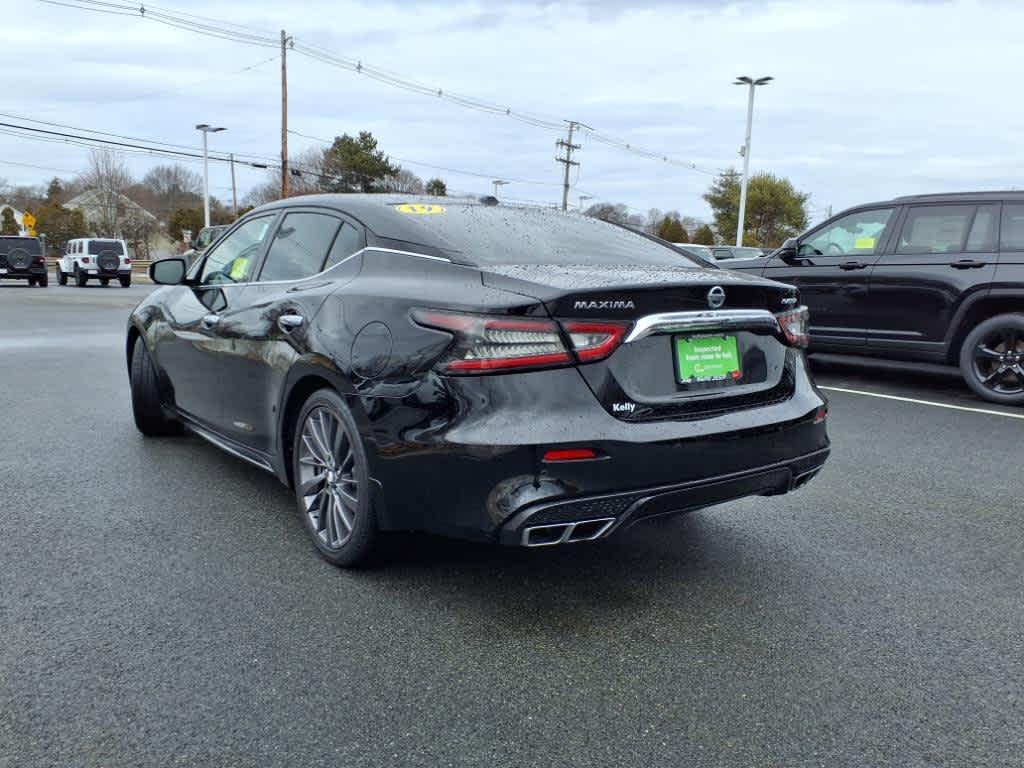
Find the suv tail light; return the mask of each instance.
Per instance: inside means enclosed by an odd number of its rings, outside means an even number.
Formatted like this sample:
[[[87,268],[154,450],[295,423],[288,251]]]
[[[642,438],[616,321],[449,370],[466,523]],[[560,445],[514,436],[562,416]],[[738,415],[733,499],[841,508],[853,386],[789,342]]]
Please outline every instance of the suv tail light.
[[[807,306],[801,306],[796,309],[776,314],[776,318],[787,343],[791,346],[805,349],[809,343],[809,312]]]
[[[130,258],[125,258],[124,260],[124,264],[129,265],[133,262],[132,261]]]
[[[82,262],[86,264],[90,263],[90,258],[87,256],[83,257],[82,258]]]
[[[437,310],[415,309],[412,313],[413,320],[421,326],[447,331],[453,335],[453,344],[439,364],[441,371],[452,374],[475,374],[499,371],[522,370],[567,366],[577,362],[593,362],[607,357],[621,342],[627,330],[626,324],[566,321],[563,325],[571,345],[571,350],[564,344],[562,329],[552,320],[512,318],[457,313]]]

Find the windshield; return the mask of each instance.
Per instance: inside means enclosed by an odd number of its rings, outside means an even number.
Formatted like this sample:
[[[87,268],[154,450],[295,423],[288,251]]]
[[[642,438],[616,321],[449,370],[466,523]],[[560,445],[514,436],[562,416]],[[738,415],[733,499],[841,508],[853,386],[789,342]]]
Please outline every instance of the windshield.
[[[88,244],[88,253],[92,255],[98,255],[105,252],[111,252],[118,255],[123,255],[124,252],[122,243],[118,240],[91,240]]]
[[[42,253],[40,242],[37,238],[25,237],[0,237],[0,254],[6,254],[16,249],[24,250],[30,254],[37,255]]]
[[[737,247],[733,249],[733,258],[742,259],[759,258],[765,255],[761,249],[752,247]]]
[[[427,215],[405,214],[448,244],[448,249],[467,261],[499,264],[614,265],[634,264],[678,266],[688,258],[679,251],[622,227],[593,218],[544,209],[516,208],[458,204],[443,206],[442,211]],[[704,266],[691,257],[692,264]]]

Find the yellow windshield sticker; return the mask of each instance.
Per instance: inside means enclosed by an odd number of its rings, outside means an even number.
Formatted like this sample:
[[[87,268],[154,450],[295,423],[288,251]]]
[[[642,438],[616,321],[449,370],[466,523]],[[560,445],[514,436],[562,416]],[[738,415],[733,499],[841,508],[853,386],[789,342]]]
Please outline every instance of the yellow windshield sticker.
[[[873,250],[875,246],[876,240],[872,237],[860,237],[855,239],[855,250]]]
[[[431,204],[402,204],[395,207],[397,211],[403,213],[417,215],[428,215],[443,214],[446,210],[444,206]]]

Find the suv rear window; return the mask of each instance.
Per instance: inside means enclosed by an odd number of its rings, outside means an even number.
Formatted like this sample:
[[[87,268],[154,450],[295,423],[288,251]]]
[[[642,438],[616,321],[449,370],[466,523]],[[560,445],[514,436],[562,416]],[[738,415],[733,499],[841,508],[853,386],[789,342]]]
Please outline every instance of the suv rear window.
[[[42,253],[40,241],[36,238],[24,237],[0,237],[0,254],[6,254],[15,249],[22,249],[33,255],[38,255]]]
[[[112,252],[118,255],[124,255],[123,247],[120,241],[114,240],[91,240],[88,244],[88,253],[92,255],[98,255],[104,252]]]
[[[442,212],[425,215],[405,214],[448,244],[448,249],[459,253],[473,262],[502,264],[607,265],[643,264],[681,267],[681,259],[689,258],[679,251],[621,227],[597,219],[540,209],[450,204]],[[694,266],[705,266],[691,257]]]

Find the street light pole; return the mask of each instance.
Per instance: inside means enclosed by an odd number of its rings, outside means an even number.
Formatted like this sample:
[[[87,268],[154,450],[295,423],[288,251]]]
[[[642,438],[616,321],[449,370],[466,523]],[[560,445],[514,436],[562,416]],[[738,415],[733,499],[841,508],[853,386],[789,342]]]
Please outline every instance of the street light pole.
[[[754,93],[756,87],[770,83],[774,78],[770,76],[755,79],[745,76],[739,76],[734,83],[738,85],[747,85],[749,89],[745,139],[743,151],[744,163],[740,194],[736,244],[739,247],[743,245],[743,238],[746,200],[748,184],[749,167],[751,140]]]
[[[510,182],[505,180],[497,179],[492,181],[493,187],[493,191],[494,197],[498,197],[498,191],[499,187],[509,184]]]
[[[594,198],[589,195],[580,194],[579,197],[579,208],[582,213],[583,209],[583,204],[585,200],[589,200]]]
[[[209,189],[208,166],[208,147],[207,134],[211,132],[220,132],[226,130],[224,127],[212,127],[208,124],[198,124],[194,127],[203,133],[204,187],[204,226],[209,228],[210,224]]]

